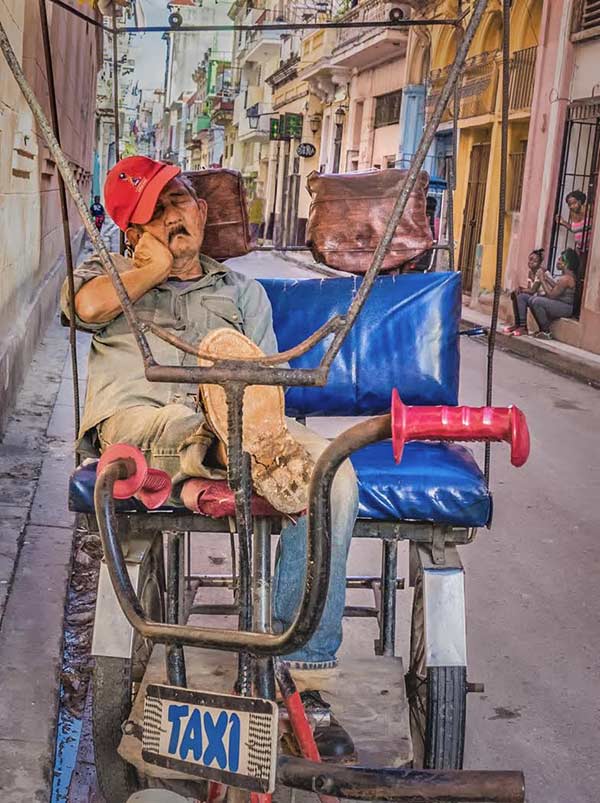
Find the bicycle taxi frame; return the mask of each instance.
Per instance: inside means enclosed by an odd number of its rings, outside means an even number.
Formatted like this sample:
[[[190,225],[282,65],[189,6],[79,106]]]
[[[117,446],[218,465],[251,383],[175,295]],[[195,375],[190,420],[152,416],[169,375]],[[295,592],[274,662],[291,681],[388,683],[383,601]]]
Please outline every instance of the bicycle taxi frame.
[[[170,493],[170,482],[125,447],[107,451],[94,471],[94,514],[87,515],[90,526],[99,525],[105,560],[100,583],[95,642],[109,644],[111,650],[98,648],[95,690],[99,702],[95,748],[99,778],[112,803],[123,803],[138,784],[134,769],[116,756],[122,733],[139,739],[145,763],[181,773],[178,779],[204,779],[211,783],[197,795],[214,802],[225,797],[228,787],[246,789],[255,803],[269,801],[277,784],[318,794],[322,801],[339,798],[420,801],[524,801],[523,776],[518,772],[461,771],[464,730],[464,701],[467,693],[462,566],[455,545],[472,540],[470,528],[399,521],[385,525],[359,522],[358,534],[382,538],[382,575],[378,578],[351,578],[348,584],[372,588],[380,593],[378,654],[393,655],[397,540],[411,540],[411,583],[415,585],[411,661],[407,680],[415,745],[412,767],[371,768],[320,763],[310,725],[288,671],[279,659],[304,645],[318,627],[328,588],[331,539],[329,501],[331,485],[341,463],[362,448],[391,439],[395,458],[400,461],[405,441],[508,441],[514,466],[525,463],[530,445],[524,416],[515,408],[463,408],[450,405],[405,406],[395,392],[390,412],[357,424],[333,440],[315,466],[309,493],[306,587],[293,625],[280,635],[270,632],[270,538],[276,526],[272,520],[252,517],[250,463],[242,444],[244,388],[253,385],[324,388],[335,360],[374,287],[384,257],[428,151],[487,3],[478,0],[461,39],[455,62],[425,132],[372,263],[343,314],[337,314],[300,343],[277,355],[252,361],[210,359],[210,368],[157,365],[147,338],[148,332],[200,357],[197,349],[157,326],[140,323],[107,250],[96,229],[57,139],[56,113],[51,128],[23,74],[1,24],[0,47],[35,116],[60,171],[64,211],[67,188],[77,206],[89,236],[119,295],[124,315],[136,339],[148,381],[223,385],[228,398],[228,485],[234,495],[240,566],[238,580],[239,630],[199,627],[184,621],[193,608],[185,600],[183,532],[229,529],[191,514],[174,516],[159,509]],[[236,696],[187,689],[185,646],[239,654]],[[204,712],[206,750],[194,762],[176,758],[178,720],[172,709]],[[147,686],[142,726],[129,717],[132,684],[140,682],[153,644],[165,644],[167,683]],[[277,755],[276,683],[285,704],[287,723],[294,735],[301,757]],[[317,368],[280,367],[282,363],[300,358],[319,345],[324,353]],[[133,501],[117,512],[115,500],[135,498],[157,513],[141,513]],[[205,585],[234,584],[236,578],[203,578]],[[166,573],[163,567],[163,530],[168,530]],[[510,3],[504,0],[505,24]],[[172,725],[165,741],[165,721]],[[505,97],[508,62],[505,57]],[[199,728],[189,738],[198,740]],[[449,646],[456,654],[447,659]]]

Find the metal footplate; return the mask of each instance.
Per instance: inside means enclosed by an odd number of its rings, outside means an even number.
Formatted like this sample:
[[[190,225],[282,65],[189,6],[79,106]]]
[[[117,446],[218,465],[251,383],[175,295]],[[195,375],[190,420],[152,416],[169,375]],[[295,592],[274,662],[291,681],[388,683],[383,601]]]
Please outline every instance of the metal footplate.
[[[146,762],[213,781],[259,793],[274,792],[276,775],[279,713],[276,703],[268,700],[218,694],[162,685],[151,684],[147,688],[144,706],[142,757]]]

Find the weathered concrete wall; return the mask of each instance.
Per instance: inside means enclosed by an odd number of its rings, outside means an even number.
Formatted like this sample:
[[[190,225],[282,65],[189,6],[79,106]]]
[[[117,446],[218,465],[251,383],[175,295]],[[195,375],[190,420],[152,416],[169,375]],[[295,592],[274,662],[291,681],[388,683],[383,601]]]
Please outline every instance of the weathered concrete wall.
[[[62,232],[57,171],[30,111],[3,59],[0,63],[0,434],[12,406],[32,354],[56,308],[57,295],[64,273]],[[50,5],[49,18],[62,142],[86,199],[89,195],[94,133],[95,86],[100,44],[96,29],[59,8]],[[27,76],[49,117],[49,106],[38,0],[0,0],[0,18]],[[77,243],[81,228],[79,220],[71,207],[72,240]]]

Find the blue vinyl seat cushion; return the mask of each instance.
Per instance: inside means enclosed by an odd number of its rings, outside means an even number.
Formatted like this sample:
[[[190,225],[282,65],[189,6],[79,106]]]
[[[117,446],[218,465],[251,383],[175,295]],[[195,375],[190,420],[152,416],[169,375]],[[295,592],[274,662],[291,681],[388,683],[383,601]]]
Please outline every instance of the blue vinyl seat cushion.
[[[402,462],[397,466],[393,460],[391,442],[381,442],[364,448],[351,457],[358,478],[359,490],[359,517],[381,521],[412,520],[467,527],[485,526],[491,517],[491,496],[481,472],[469,450],[459,445],[436,443],[406,443]],[[94,513],[93,499],[97,463],[93,462],[79,467],[71,477],[69,492],[69,507],[73,512]],[[145,512],[145,507],[134,499],[117,501],[116,505],[119,512]],[[159,510],[169,512],[190,513],[183,508],[176,508],[167,505]]]
[[[461,278],[459,273],[430,273],[377,278],[363,307],[331,367],[327,383],[324,387],[289,387],[286,393],[286,413],[292,417],[373,415],[389,412],[392,389],[397,388],[405,404],[457,404],[459,377],[459,356],[458,337],[461,308]],[[362,282],[360,276],[330,279],[261,279],[273,308],[273,323],[280,351],[296,346],[334,316],[345,314]],[[317,367],[331,340],[331,335],[305,354],[291,361],[292,367],[305,369]]]
[[[380,442],[366,447],[352,455],[351,460],[357,475],[359,487],[359,517],[379,521],[411,520],[466,527],[485,526],[490,522],[492,511],[492,499],[483,475],[470,451],[458,444],[411,442],[406,444],[401,462],[397,466],[393,459],[391,442]]]

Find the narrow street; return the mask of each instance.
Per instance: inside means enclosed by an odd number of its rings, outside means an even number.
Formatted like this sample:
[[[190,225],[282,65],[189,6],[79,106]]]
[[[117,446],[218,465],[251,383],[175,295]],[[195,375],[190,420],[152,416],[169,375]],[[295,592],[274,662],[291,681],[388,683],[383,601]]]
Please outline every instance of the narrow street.
[[[597,760],[597,743],[600,624],[597,614],[600,598],[597,578],[600,567],[599,520],[596,496],[600,474],[596,457],[600,451],[600,411],[597,391],[501,352],[496,353],[495,404],[517,403],[528,415],[532,437],[532,458],[522,470],[512,468],[506,445],[493,446],[492,473],[495,512],[492,530],[481,530],[475,543],[461,550],[467,573],[469,680],[484,683],[486,692],[469,697],[466,758],[466,768],[524,769],[530,803],[597,803],[600,775]],[[483,403],[486,348],[465,339],[462,345],[462,403]],[[254,275],[311,275],[270,253],[238,259],[236,267]],[[358,653],[369,654],[376,625],[362,619],[346,624],[345,661]],[[379,544],[355,541],[351,551],[349,574],[379,569]],[[194,563],[199,570],[227,555],[226,543],[217,535],[196,540]],[[411,591],[399,592],[398,652],[407,659]],[[312,424],[322,433],[333,434],[345,426],[342,420],[315,419]],[[352,591],[352,602],[370,604],[368,592]],[[83,788],[74,784],[70,803],[86,800]],[[407,551],[404,547],[399,573],[407,576]],[[79,774],[89,784],[89,767]],[[84,745],[85,761],[89,761],[89,747]]]
[[[293,785],[289,803],[313,803],[360,794],[425,799],[506,798],[521,803],[600,803],[600,77],[600,0],[397,0],[0,0],[0,803],[201,803],[251,797],[231,784],[242,783],[270,803],[283,803],[281,780]],[[137,622],[110,584],[127,571],[148,619],[204,626],[278,633],[297,590],[307,589],[302,613],[274,647],[312,671],[297,679],[307,713],[321,692],[335,719],[312,719],[321,756],[375,771],[317,778],[316,765],[298,770],[280,751],[309,755],[281,676],[279,706],[220,695],[251,689],[276,699],[267,672],[236,684],[259,665],[232,651],[259,648],[251,639],[212,634],[219,651],[178,652],[195,638],[176,631],[177,645],[149,640],[166,632]],[[352,477],[319,506],[317,471],[306,503],[312,464],[274,412],[386,413],[394,385],[411,411],[393,402],[393,443],[374,444],[355,458],[363,520],[354,531]],[[239,395],[265,376],[224,358],[241,332],[270,352],[269,302],[282,353],[304,354],[298,331],[326,356],[301,375],[270,372],[268,382],[306,382],[302,408],[273,386],[274,413],[258,393],[237,411],[196,383],[217,378]],[[321,632],[294,655],[305,614],[315,632],[326,562],[315,548],[305,581],[302,519],[269,589],[268,549],[275,563],[282,543],[260,523],[247,544],[240,500],[252,487],[289,523],[308,509],[309,532],[335,556]],[[490,519],[488,489],[467,454],[444,444],[413,443],[446,432],[507,438],[516,464],[527,459],[527,432],[515,412],[439,408],[456,400],[457,339],[461,349],[459,404],[485,406],[489,333],[497,333],[492,405],[520,407],[531,431],[531,458],[515,469],[507,443],[491,445],[492,524],[471,539],[472,526]],[[225,518],[222,488],[195,481],[227,442],[236,515]],[[115,518],[126,533],[96,527],[107,494],[140,499],[165,495]],[[515,771],[511,776],[446,776],[377,774],[384,767],[462,767],[466,770]],[[98,230],[109,252],[126,251],[135,270],[115,258],[114,286],[92,266],[72,274],[100,246]],[[359,418],[308,418],[305,425],[332,440]],[[221,271],[213,259],[253,279],[290,279],[263,292]],[[136,443],[157,471],[147,473],[140,455],[118,448],[97,471],[97,449]],[[338,651],[344,583],[343,562],[351,532],[343,642]],[[214,497],[224,526],[192,515]],[[203,793],[189,778],[218,778],[227,794]],[[127,566],[101,562],[121,537]],[[466,584],[466,650],[462,566],[443,554],[457,540]],[[411,442],[396,475],[384,471],[405,439]],[[68,273],[71,328],[57,306]],[[356,432],[389,432],[385,416]],[[396,656],[390,593],[397,586]],[[87,362],[92,336],[94,349],[87,402]],[[168,497],[174,482],[186,515]],[[183,689],[157,690],[167,676]],[[340,660],[339,672],[311,674]],[[102,486],[118,475],[132,486]],[[483,467],[484,447],[474,443],[473,454]]]

